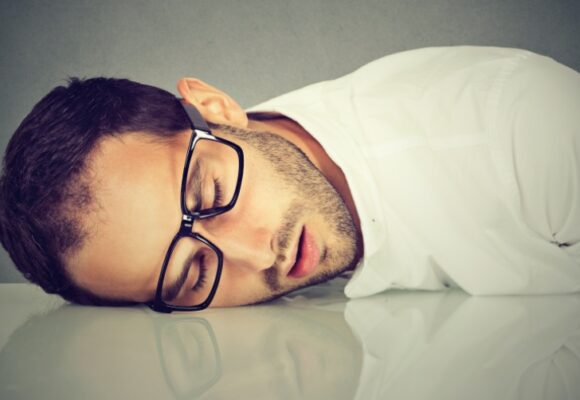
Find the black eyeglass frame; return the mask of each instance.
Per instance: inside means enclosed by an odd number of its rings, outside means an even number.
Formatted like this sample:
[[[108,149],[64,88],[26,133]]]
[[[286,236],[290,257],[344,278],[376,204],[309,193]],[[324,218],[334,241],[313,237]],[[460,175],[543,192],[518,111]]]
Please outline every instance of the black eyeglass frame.
[[[154,301],[147,303],[151,309],[158,312],[169,313],[173,311],[198,311],[207,308],[215,296],[220,280],[223,263],[223,254],[219,248],[210,241],[201,235],[192,231],[195,221],[213,217],[231,210],[235,205],[240,193],[244,169],[244,157],[242,149],[236,144],[225,139],[214,136],[203,118],[197,109],[188,103],[181,103],[190,121],[192,132],[185,161],[181,184],[181,194],[180,201],[182,216],[181,224],[166,253],[159,277]],[[238,175],[235,189],[232,199],[227,205],[200,211],[191,211],[187,209],[185,192],[190,162],[196,145],[201,140],[211,140],[228,146],[235,150],[238,156]],[[184,237],[190,237],[203,243],[214,251],[219,259],[214,283],[206,300],[198,305],[190,306],[181,306],[164,303],[162,297],[163,284],[170,257],[177,242]]]

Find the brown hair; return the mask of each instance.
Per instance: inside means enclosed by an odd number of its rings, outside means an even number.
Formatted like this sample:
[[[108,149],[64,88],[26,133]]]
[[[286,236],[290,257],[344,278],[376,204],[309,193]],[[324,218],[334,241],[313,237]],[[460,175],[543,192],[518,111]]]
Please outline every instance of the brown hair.
[[[128,80],[98,77],[90,79],[71,78],[66,86],[58,86],[37,103],[17,129],[7,146],[0,183],[0,239],[16,266],[28,280],[40,286],[48,293],[57,293],[67,300],[77,303],[95,305],[126,305],[132,303],[123,300],[102,298],[73,283],[64,268],[64,255],[82,248],[86,235],[79,218],[94,205],[90,184],[84,176],[87,158],[102,138],[137,131],[166,138],[189,127],[189,121],[177,98],[167,91]]]

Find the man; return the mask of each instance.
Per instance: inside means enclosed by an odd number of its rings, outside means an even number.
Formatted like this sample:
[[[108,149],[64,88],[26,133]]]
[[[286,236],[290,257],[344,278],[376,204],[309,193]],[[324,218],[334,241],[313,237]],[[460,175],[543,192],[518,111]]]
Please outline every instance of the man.
[[[473,294],[557,293],[580,291],[580,74],[548,58],[524,50],[483,47],[424,48],[388,56],[339,79],[312,85],[245,111],[227,94],[197,79],[183,78],[177,85],[182,101],[162,90],[124,80],[73,80],[68,87],[58,87],[41,100],[19,127],[7,149],[2,184],[2,242],[26,277],[51,292],[83,304],[119,304],[147,302],[159,311],[203,309],[208,306],[228,306],[262,302],[357,268],[344,291],[351,297],[370,295],[389,288],[440,289],[455,285]]]

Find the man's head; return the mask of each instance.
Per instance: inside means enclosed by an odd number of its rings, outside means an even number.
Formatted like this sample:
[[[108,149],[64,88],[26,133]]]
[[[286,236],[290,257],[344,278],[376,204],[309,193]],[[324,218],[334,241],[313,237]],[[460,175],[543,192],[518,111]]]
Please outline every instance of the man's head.
[[[56,88],[37,104],[18,129],[7,148],[0,192],[1,239],[17,266],[29,280],[72,301],[93,304],[144,302],[152,300],[166,251],[181,222],[180,196],[181,176],[192,130],[178,98],[165,91],[126,80],[97,78],[83,81],[72,80],[67,87]],[[184,101],[196,107],[211,127],[214,135],[239,145],[245,156],[243,183],[235,207],[227,213],[195,223],[194,229],[220,248],[224,257],[222,275],[213,305],[223,306],[253,303],[277,297],[292,290],[330,278],[352,265],[357,259],[358,237],[352,218],[341,197],[304,152],[299,140],[292,141],[293,136],[254,130],[244,111],[226,94],[198,80],[182,78],[178,87]],[[315,269],[303,277],[289,272],[300,258],[305,236],[310,246],[315,246],[320,257]]]

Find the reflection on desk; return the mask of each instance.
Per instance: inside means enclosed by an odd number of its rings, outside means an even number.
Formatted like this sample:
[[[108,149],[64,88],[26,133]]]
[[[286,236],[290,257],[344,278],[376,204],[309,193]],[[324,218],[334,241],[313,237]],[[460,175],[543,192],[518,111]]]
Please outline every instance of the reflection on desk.
[[[461,292],[437,293],[397,293],[353,301],[347,304],[345,315],[363,345],[364,359],[356,399],[543,399],[547,400],[580,399],[580,296],[490,297],[470,297]]]
[[[348,301],[342,293],[343,281],[336,280],[288,296],[266,305],[226,309],[212,309],[199,313],[162,315],[143,307],[121,309],[82,307],[55,302],[52,296],[31,296],[29,285],[0,285],[1,317],[3,321],[14,314],[31,312],[33,300],[39,306],[52,302],[50,310],[31,315],[0,343],[5,343],[0,352],[0,399],[59,398],[100,399],[104,398],[177,399],[407,399],[579,399],[580,392],[580,296],[494,297],[470,297],[458,291],[432,293],[395,291],[364,299]]]

